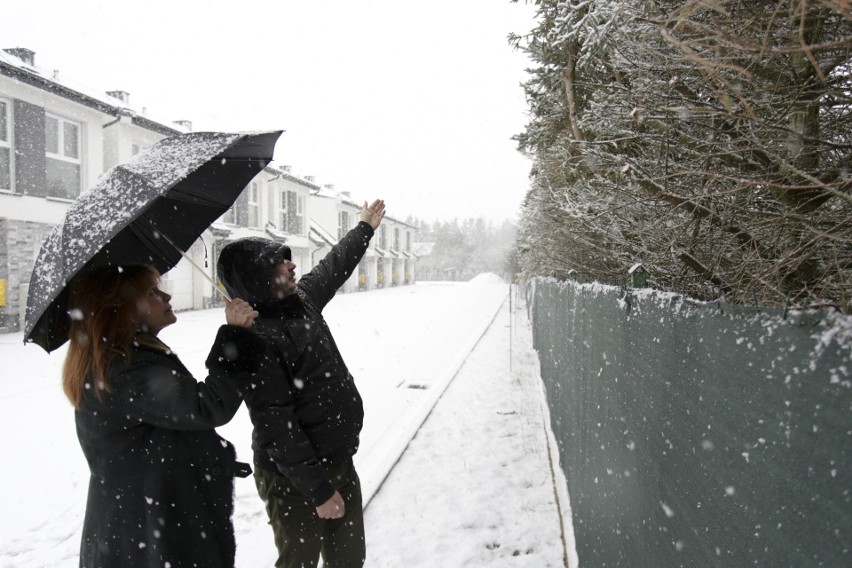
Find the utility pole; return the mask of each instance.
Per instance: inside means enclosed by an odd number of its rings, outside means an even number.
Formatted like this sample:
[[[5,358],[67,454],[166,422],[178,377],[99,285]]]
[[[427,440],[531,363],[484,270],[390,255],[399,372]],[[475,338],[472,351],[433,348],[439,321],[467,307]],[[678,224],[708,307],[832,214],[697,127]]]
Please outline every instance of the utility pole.
[[[509,337],[510,341],[509,346],[509,360],[510,378],[512,371],[512,318],[513,314],[512,303],[512,284],[510,281],[509,288]]]

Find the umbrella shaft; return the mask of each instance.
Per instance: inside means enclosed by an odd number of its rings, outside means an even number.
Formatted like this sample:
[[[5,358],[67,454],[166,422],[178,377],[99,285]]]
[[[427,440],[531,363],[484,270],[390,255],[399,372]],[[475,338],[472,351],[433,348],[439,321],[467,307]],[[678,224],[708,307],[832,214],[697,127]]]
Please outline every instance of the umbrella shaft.
[[[190,264],[206,279],[213,285],[214,290],[220,294],[224,298],[229,301],[233,300],[227,293],[227,292],[217,285],[205,270],[194,261],[183,251],[167,238],[165,239],[171,243]]]
[[[233,299],[210,277],[206,270],[201,267],[184,251],[179,247],[164,233],[156,229],[156,225],[149,219],[148,220],[157,232],[160,238],[161,237],[178,251],[184,259],[186,259],[199,273],[212,284],[215,291],[228,301]]]

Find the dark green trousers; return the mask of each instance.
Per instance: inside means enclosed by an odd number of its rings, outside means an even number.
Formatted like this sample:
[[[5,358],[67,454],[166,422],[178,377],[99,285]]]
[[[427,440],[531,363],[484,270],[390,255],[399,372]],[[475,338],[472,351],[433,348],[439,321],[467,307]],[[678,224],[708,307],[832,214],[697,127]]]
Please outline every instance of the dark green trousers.
[[[279,556],[275,564],[276,568],[315,568],[321,554],[325,568],[361,568],[366,560],[362,499],[360,481],[350,458],[343,462],[329,468],[332,484],[342,496],[345,504],[345,515],[342,519],[326,520],[318,518],[316,510],[285,476],[256,468],[254,475],[258,493],[265,503]]]

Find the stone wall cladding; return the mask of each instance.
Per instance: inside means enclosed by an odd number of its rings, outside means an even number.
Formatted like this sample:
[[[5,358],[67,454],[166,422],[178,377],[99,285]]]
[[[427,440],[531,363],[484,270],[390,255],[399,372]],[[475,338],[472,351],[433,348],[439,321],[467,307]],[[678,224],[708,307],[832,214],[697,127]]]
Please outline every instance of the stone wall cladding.
[[[0,279],[6,279],[6,306],[0,306],[0,333],[9,333],[23,330],[24,322],[21,316],[25,308],[27,291],[33,266],[42,242],[52,228],[49,224],[0,218]]]

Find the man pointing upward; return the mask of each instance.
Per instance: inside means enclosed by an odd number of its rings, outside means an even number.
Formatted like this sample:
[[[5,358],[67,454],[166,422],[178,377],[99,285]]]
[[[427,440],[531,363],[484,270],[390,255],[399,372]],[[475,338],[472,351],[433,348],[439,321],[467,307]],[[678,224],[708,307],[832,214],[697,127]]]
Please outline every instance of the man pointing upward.
[[[249,301],[259,313],[253,330],[270,344],[271,356],[265,374],[254,384],[243,389],[252,420],[255,479],[259,494],[265,503],[279,553],[276,568],[315,567],[321,554],[328,567],[362,567],[366,556],[360,482],[351,460],[359,446],[359,436],[363,423],[363,407],[360,395],[321,313],[324,307],[355,270],[385,214],[385,203],[379,199],[369,205],[365,202],[360,213],[360,222],[337,243],[323,260],[296,283],[290,248],[267,239],[249,238],[233,242],[223,249],[217,265],[219,277],[230,295]]]

